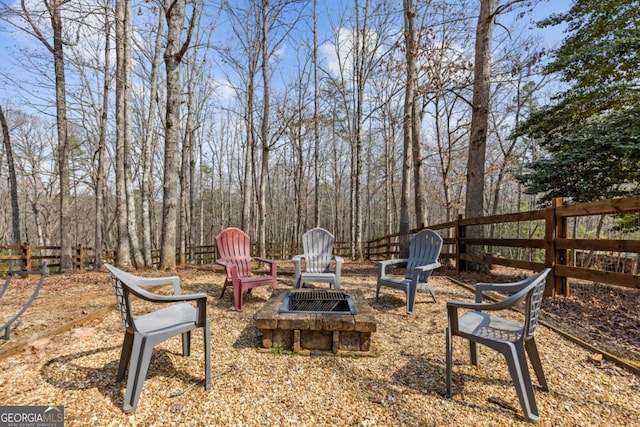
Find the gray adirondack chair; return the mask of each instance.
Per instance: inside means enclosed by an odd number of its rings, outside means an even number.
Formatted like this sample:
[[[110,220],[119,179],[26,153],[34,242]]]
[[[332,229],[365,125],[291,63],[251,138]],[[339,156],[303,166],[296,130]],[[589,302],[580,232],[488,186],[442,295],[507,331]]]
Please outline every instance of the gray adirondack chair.
[[[144,380],[147,373],[153,349],[158,344],[176,335],[182,335],[182,348],[184,356],[189,356],[191,331],[202,326],[204,332],[205,378],[204,386],[207,391],[211,386],[210,362],[210,328],[207,316],[207,297],[205,293],[181,294],[180,280],[178,276],[154,278],[139,277],[123,271],[109,264],[105,264],[111,275],[112,282],[125,331],[125,335],[116,380],[121,381],[128,365],[129,369],[123,407],[125,413],[133,412],[138,404]],[[168,305],[158,310],[135,316],[132,307],[132,296],[154,303]],[[174,295],[157,295],[140,287],[172,284],[174,289]]]
[[[302,237],[303,248],[304,254],[294,256],[292,259],[295,269],[295,287],[300,288],[307,282],[312,283],[317,282],[324,283],[328,283],[336,289],[340,289],[341,268],[344,261],[342,257],[333,254],[333,249],[335,240],[333,235],[329,231],[318,227],[307,231]],[[335,260],[335,268],[331,272],[331,259]],[[302,271],[301,261],[304,260],[305,266],[305,271]]]
[[[522,281],[504,284],[477,283],[476,288],[476,303],[453,301],[447,302],[448,327],[446,333],[446,395],[451,398],[452,354],[452,336],[459,336],[469,340],[471,364],[477,365],[477,342],[499,352],[504,355],[526,419],[533,422],[539,422],[539,416],[526,357],[528,355],[542,389],[546,391],[548,388],[537,347],[534,338],[545,286],[545,278],[551,270],[548,268]],[[522,323],[484,312],[486,311],[504,310],[518,305],[524,300],[524,322]],[[497,291],[511,294],[497,303],[482,303],[483,291]],[[462,315],[458,316],[458,309],[468,309]]]
[[[402,290],[406,295],[406,310],[407,314],[413,313],[417,289],[423,289],[429,291],[435,303],[436,300],[434,290],[429,280],[432,272],[441,265],[437,260],[440,254],[443,240],[440,235],[432,230],[426,229],[419,232],[413,236],[410,242],[409,258],[405,258],[382,261],[378,263],[378,273],[376,289],[376,302],[379,298],[380,288],[384,286]],[[404,276],[391,275],[387,273],[387,267],[402,263],[407,263]]]

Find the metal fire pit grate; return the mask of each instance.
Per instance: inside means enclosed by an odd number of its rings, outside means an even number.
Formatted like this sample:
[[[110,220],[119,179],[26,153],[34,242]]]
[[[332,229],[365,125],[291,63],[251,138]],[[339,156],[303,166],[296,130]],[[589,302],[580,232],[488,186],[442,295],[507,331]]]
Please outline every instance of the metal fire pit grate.
[[[355,305],[353,299],[349,293],[340,291],[326,290],[311,290],[309,291],[302,291],[288,292],[285,297],[279,309],[279,313],[331,313],[356,314]]]

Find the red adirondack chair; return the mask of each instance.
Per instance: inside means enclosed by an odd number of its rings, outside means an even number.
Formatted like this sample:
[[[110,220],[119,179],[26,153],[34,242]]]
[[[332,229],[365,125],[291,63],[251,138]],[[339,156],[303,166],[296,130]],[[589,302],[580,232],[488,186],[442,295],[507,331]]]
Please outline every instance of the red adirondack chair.
[[[220,298],[222,298],[227,287],[232,285],[234,294],[234,303],[236,311],[241,311],[243,295],[246,292],[250,292],[253,288],[261,286],[270,286],[275,290],[277,287],[277,274],[275,261],[257,257],[250,256],[250,243],[248,235],[241,230],[237,228],[230,227],[223,230],[216,237],[216,245],[220,258],[215,262],[225,268],[226,278]],[[252,261],[257,261],[265,263],[270,266],[270,271],[268,275],[253,275],[251,271]]]

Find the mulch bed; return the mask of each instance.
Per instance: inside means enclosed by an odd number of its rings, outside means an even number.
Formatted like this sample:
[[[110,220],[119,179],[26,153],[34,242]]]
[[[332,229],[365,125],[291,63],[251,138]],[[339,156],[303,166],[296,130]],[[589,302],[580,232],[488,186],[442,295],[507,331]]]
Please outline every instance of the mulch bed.
[[[360,290],[378,318],[378,330],[372,339],[377,357],[303,357],[288,352],[259,352],[260,332],[253,324],[253,316],[272,294],[270,288],[259,288],[246,297],[242,313],[234,312],[231,291],[218,300],[224,277],[216,266],[178,269],[185,292],[208,292],[212,330],[213,378],[212,390],[205,391],[199,382],[203,377],[201,332],[195,332],[191,357],[181,357],[179,338],[157,346],[137,411],[129,416],[121,412],[125,384],[114,382],[123,334],[115,309],[91,319],[92,314],[114,303],[107,272],[94,272],[48,276],[38,298],[11,331],[10,341],[0,342],[0,403],[4,405],[65,405],[65,425],[178,425],[237,426],[422,425],[526,425],[504,362],[498,354],[481,348],[479,367],[470,366],[464,341],[454,340],[454,397],[444,398],[444,329],[446,325],[446,301],[452,299],[473,300],[473,294],[442,275],[433,278],[438,301],[433,303],[429,294],[419,293],[415,313],[406,317],[402,292],[384,289],[378,302],[374,301],[376,267],[374,263],[346,264],[343,270],[343,288]],[[634,398],[640,391],[640,377],[563,338],[552,330],[542,327],[537,338],[550,391],[535,390],[543,426],[634,425],[640,418],[640,401]],[[556,298],[544,302],[546,320],[571,325],[572,332],[586,339],[594,335],[612,351],[638,361],[637,308],[632,298],[598,303]],[[0,322],[31,294],[31,279],[21,282],[0,301]],[[292,268],[286,262],[279,266],[280,287],[287,288],[293,285]],[[66,330],[48,337],[48,331],[66,325]],[[459,279],[470,282],[482,278],[464,277]],[[139,273],[154,276],[158,272]],[[12,352],[22,342],[24,347]]]

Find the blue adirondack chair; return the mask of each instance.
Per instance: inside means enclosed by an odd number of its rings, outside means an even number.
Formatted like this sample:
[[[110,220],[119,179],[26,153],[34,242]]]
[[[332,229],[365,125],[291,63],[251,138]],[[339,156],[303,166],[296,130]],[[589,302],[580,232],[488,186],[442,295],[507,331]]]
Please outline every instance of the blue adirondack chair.
[[[423,289],[429,291],[434,301],[436,300],[433,288],[429,281],[432,271],[441,266],[437,260],[440,254],[443,240],[437,233],[428,229],[419,232],[412,237],[410,243],[409,257],[402,259],[395,259],[378,262],[378,274],[375,299],[378,301],[379,297],[380,288],[384,286],[402,290],[406,295],[406,310],[407,314],[413,313],[417,289]],[[387,273],[387,267],[402,263],[406,263],[405,275],[401,276],[391,275]]]

